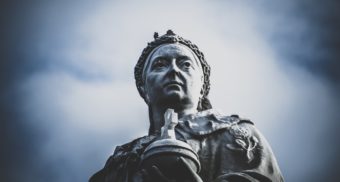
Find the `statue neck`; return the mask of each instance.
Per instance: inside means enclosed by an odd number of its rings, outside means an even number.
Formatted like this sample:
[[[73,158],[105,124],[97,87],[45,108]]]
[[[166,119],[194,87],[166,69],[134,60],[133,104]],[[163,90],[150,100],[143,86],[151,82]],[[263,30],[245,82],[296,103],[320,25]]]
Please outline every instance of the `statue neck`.
[[[164,124],[164,114],[165,112],[169,107],[149,106],[149,112],[150,126],[149,135],[152,134],[156,134],[160,133],[161,129],[161,128]],[[191,107],[189,108],[173,108],[178,115],[179,120],[182,117],[190,114],[194,114],[198,112],[196,108]]]

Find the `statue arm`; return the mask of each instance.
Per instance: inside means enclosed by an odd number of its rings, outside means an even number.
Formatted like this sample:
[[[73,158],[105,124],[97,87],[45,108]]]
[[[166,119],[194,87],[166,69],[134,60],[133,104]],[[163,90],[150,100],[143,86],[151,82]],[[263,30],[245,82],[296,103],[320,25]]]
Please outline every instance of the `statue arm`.
[[[102,169],[96,173],[90,178],[89,182],[97,182],[116,181],[123,181],[124,177],[124,172],[125,174],[127,170],[127,166],[125,165],[124,164],[127,159],[127,157],[116,152],[111,156],[110,156],[105,165],[103,169]],[[118,148],[117,146],[116,150],[117,152],[117,148]]]
[[[139,164],[140,156],[145,147],[156,138],[153,136],[143,136],[145,137],[138,138],[131,142],[117,147],[116,148],[112,156],[110,156],[105,165],[104,168],[99,171],[92,176],[89,181],[92,182],[103,182],[114,181],[118,182],[133,181],[138,181],[139,176],[135,174]]]

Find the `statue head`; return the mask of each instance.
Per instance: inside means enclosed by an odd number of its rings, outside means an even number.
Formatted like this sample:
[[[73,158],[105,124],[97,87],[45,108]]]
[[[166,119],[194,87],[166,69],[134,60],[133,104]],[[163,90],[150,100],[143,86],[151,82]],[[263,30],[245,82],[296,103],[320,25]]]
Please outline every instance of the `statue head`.
[[[157,33],[154,34],[154,41],[150,42],[143,51],[135,67],[135,73],[136,85],[140,95],[148,105],[155,104],[165,105],[170,108],[191,107],[196,107],[198,111],[206,110],[211,108],[208,96],[210,85],[209,79],[210,73],[210,68],[205,59],[203,54],[196,45],[185,39],[175,34],[169,29],[166,34],[159,37]]]

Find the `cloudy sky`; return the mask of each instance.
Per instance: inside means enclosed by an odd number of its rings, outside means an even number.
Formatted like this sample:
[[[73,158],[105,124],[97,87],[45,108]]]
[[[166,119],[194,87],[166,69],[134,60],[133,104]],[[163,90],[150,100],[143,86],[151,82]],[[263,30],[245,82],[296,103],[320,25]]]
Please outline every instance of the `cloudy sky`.
[[[147,107],[139,96],[134,84],[133,68],[142,50],[153,37],[153,32],[157,31],[161,36],[168,28],[197,44],[204,53],[212,68],[210,97],[214,108],[225,114],[238,114],[242,117],[251,119],[271,144],[286,181],[328,181],[340,176],[338,172],[340,160],[338,135],[340,116],[340,65],[339,61],[340,37],[338,32],[340,27],[339,2],[328,0],[320,2],[303,0],[273,1],[230,0],[226,1],[112,1],[105,0],[95,1],[32,1],[2,1],[0,15],[1,26],[0,73],[1,168],[0,181],[25,181],[44,182],[85,181],[95,172],[102,168],[107,158],[113,151],[115,146],[147,134],[148,126]]]

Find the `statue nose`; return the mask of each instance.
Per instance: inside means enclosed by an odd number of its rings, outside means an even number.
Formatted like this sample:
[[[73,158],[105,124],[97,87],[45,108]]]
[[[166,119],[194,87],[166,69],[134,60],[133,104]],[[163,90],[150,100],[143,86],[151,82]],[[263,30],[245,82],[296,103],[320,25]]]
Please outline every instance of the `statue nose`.
[[[172,73],[179,73],[180,71],[180,69],[177,65],[175,60],[173,60],[171,64],[169,72],[170,71]]]

